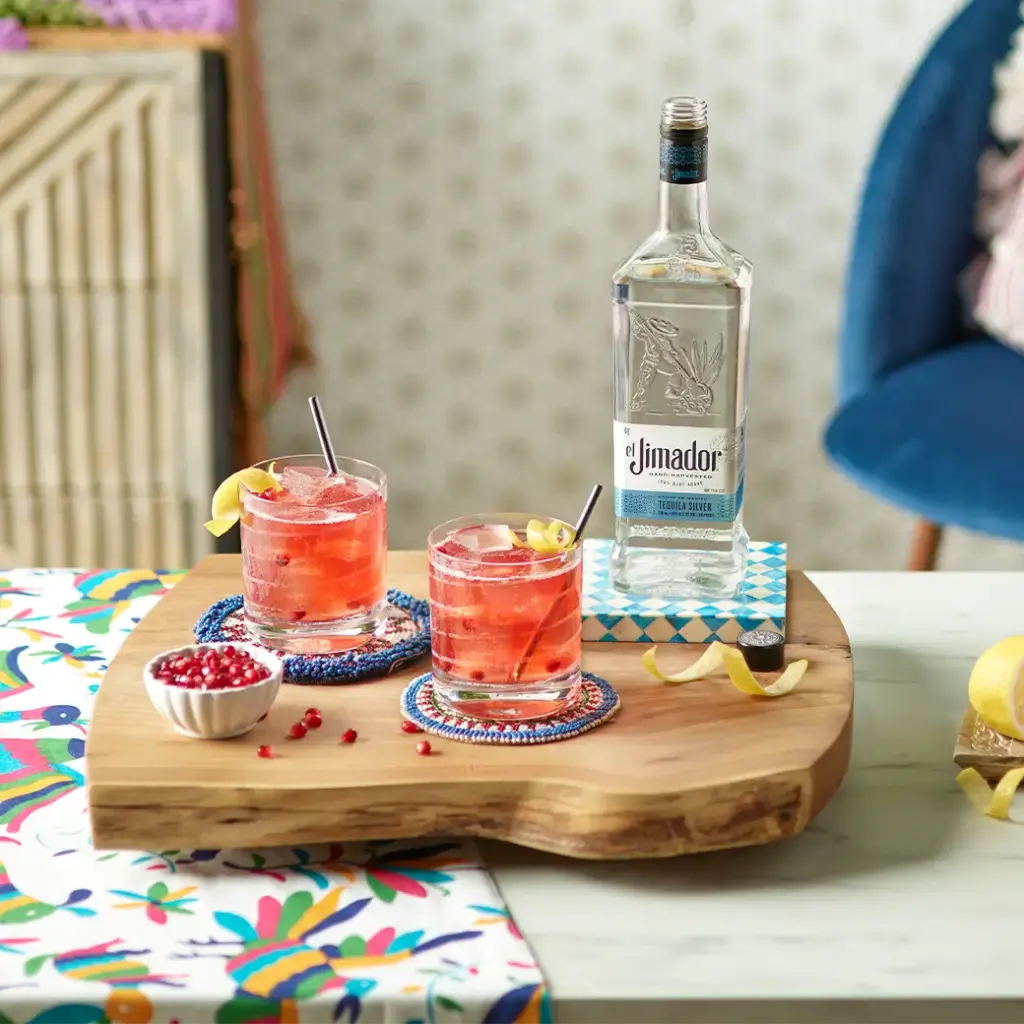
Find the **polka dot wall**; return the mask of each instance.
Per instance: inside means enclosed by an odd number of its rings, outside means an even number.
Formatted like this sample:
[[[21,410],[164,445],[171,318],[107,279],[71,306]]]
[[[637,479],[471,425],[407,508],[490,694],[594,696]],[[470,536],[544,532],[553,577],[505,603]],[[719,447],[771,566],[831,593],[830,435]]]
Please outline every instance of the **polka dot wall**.
[[[819,439],[834,402],[835,340],[842,280],[861,176],[899,86],[959,0],[866,0],[858,5],[799,0],[524,0],[260,0],[270,119],[294,266],[319,363],[314,373],[297,375],[271,419],[274,454],[309,448],[312,437],[304,396],[319,391],[339,450],[379,463],[390,475],[390,536],[393,547],[421,546],[430,527],[471,510],[514,509],[573,518],[593,481],[611,482],[609,274],[651,227],[656,213],[659,103],[667,94],[696,93],[708,100],[711,129],[709,196],[714,228],[754,261],[747,520],[752,538],[788,540],[794,563],[811,568],[899,568],[908,550],[910,519],[855,488],[826,464]],[[1024,567],[1024,550],[957,533],[943,555],[945,568]],[[610,500],[595,520],[594,532],[610,532]]]

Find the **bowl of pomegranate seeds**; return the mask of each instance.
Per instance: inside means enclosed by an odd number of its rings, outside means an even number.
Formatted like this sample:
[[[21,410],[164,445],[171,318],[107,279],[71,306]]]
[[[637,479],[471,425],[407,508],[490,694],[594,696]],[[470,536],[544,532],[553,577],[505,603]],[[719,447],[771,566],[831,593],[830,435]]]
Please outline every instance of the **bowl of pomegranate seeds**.
[[[279,691],[283,674],[281,661],[270,652],[252,645],[239,643],[212,643],[187,646],[162,653],[151,660],[144,669],[144,683],[151,701],[160,714],[179,732],[192,738],[223,739],[240,736],[250,731],[270,709]]]

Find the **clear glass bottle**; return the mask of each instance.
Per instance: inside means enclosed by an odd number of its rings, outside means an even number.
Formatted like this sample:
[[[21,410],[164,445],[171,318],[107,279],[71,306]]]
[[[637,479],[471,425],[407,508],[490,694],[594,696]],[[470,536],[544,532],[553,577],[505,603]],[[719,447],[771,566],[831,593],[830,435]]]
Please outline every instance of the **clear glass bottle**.
[[[695,97],[676,97],[663,103],[661,127],[660,217],[658,226],[613,276],[615,536],[610,573],[616,589],[649,596],[722,598],[734,596],[745,572],[748,538],[742,523],[751,263],[713,233],[708,222],[707,183],[707,103]]]

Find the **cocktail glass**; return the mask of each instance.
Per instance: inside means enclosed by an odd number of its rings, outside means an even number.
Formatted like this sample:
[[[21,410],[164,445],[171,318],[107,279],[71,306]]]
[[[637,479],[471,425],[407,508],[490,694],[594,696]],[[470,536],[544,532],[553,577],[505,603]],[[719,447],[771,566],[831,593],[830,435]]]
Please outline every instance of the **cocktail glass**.
[[[582,556],[579,546],[555,553],[540,553],[526,544],[526,526],[533,517],[516,514],[466,516],[436,527],[429,536],[429,583],[432,635],[432,671],[435,694],[457,713],[487,720],[526,720],[546,718],[564,711],[575,701],[580,687]],[[540,519],[544,526],[557,521]]]
[[[379,468],[357,459],[338,458],[338,477],[329,476],[321,455],[301,455],[261,462],[258,468],[273,472],[283,489],[256,494],[242,487],[241,542],[243,562],[244,614],[248,630],[268,646],[291,653],[329,653],[359,647],[381,631],[386,621],[386,476]]]

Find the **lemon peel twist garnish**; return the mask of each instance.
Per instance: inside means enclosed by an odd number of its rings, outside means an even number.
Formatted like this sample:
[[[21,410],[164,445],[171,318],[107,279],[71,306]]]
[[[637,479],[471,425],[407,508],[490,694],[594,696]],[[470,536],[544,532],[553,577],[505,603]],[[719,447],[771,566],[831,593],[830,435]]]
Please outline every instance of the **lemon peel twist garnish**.
[[[980,813],[999,820],[1007,820],[1014,795],[1024,778],[1024,768],[1015,768],[1007,771],[993,789],[981,774],[972,766],[958,773],[956,780],[970,801]]]
[[[526,542],[519,540],[513,531],[513,543],[518,547],[523,548],[528,547],[540,553],[547,554],[555,554],[568,551],[574,546],[575,538],[575,532],[573,528],[562,522],[556,520],[549,523],[534,519],[529,521],[526,528]]]
[[[808,667],[808,661],[804,659],[791,663],[779,677],[768,685],[762,685],[751,672],[741,652],[715,640],[691,668],[672,675],[664,674],[657,664],[657,647],[650,647],[640,659],[645,669],[658,680],[669,685],[676,685],[702,679],[724,666],[733,685],[738,690],[751,696],[778,697],[790,693],[802,679]]]
[[[270,465],[270,471],[254,467],[249,467],[232,474],[219,485],[214,494],[211,505],[212,518],[204,524],[206,529],[216,537],[220,537],[230,529],[239,519],[242,506],[241,487],[258,494],[268,489],[279,491],[283,489],[277,478],[272,472],[274,463]]]

